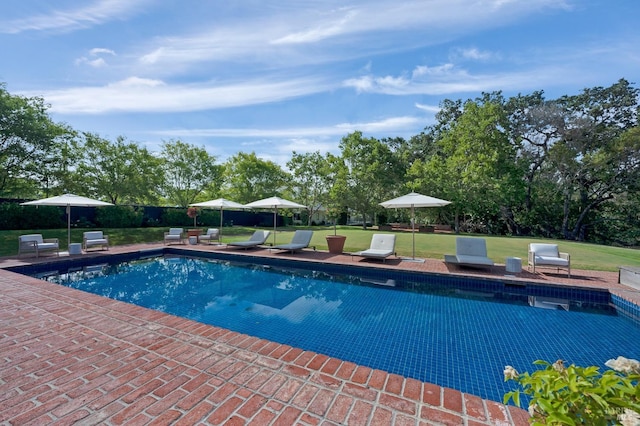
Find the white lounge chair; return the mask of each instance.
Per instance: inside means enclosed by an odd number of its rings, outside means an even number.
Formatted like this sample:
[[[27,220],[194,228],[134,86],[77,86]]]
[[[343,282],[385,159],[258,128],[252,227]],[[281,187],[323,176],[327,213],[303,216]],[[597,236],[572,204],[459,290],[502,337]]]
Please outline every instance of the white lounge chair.
[[[109,243],[108,236],[104,235],[102,231],[88,231],[83,233],[83,250],[87,251],[90,247],[99,247],[106,250],[109,250]]]
[[[292,253],[298,250],[308,247],[310,243],[313,236],[313,231],[307,230],[296,230],[292,239],[289,244],[276,245],[271,249],[276,249],[289,251]]]
[[[568,253],[560,252],[557,244],[541,243],[529,243],[528,258],[528,266],[533,268],[533,273],[536,273],[536,267],[545,266],[557,268],[558,273],[562,269],[567,269],[569,278],[571,273],[570,260],[570,256]]]
[[[40,253],[48,251],[55,251],[59,257],[59,242],[58,238],[44,239],[41,234],[28,234],[19,236],[19,247],[18,258],[24,253],[35,253],[38,258]]]
[[[493,266],[495,262],[487,256],[486,240],[484,238],[466,237],[456,237],[456,255],[445,255],[445,262],[448,263],[472,266]]]
[[[199,243],[200,242],[208,242],[208,244],[210,244],[214,241],[218,240],[219,236],[219,229],[215,228],[209,228],[205,234],[201,235],[198,236]]]
[[[170,228],[169,232],[165,232],[164,235],[164,243],[167,244],[174,242],[176,242],[180,244],[184,244],[184,237],[183,228]]]
[[[368,258],[382,259],[385,263],[386,258],[394,254],[396,237],[396,234],[373,234],[369,249],[352,253],[352,256],[358,256]]]
[[[228,243],[227,246],[237,247],[246,248],[244,249],[255,247],[264,244],[270,234],[270,231],[258,230],[252,234],[249,240],[243,241],[239,241]]]

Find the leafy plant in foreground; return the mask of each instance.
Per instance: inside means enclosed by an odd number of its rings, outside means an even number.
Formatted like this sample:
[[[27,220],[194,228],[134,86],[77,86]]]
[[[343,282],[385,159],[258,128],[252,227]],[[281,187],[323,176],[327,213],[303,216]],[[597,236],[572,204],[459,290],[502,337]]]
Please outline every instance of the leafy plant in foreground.
[[[506,393],[504,397],[505,404],[512,400],[519,407],[521,393],[530,396],[529,409],[530,423],[534,425],[613,425],[636,426],[640,425],[640,389],[638,385],[640,378],[640,361],[619,357],[608,361],[604,364],[611,369],[601,373],[598,366],[580,367],[572,364],[566,368],[563,361],[559,360],[552,364],[540,359],[533,364],[546,367],[531,373],[518,373],[512,366],[506,366],[504,372],[505,381],[515,380],[522,388]]]

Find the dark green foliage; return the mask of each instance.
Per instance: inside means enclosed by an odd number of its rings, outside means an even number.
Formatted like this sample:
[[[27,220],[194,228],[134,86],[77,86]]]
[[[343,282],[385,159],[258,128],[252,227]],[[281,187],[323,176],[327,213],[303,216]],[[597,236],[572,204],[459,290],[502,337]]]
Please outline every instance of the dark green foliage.
[[[142,226],[144,214],[144,208],[135,208],[131,206],[113,206],[111,207],[100,207],[96,209],[96,224],[98,227],[111,228],[137,228]]]
[[[19,229],[58,228],[66,226],[64,214],[64,210],[58,207],[52,206],[21,206],[17,203],[4,202],[6,203],[0,203],[0,229],[8,230],[11,229]]]
[[[195,220],[186,214],[186,207],[193,202],[222,197],[243,203],[276,195],[307,205],[311,209],[299,217],[314,218],[314,210],[322,207],[331,223],[335,217],[341,223],[356,220],[365,224],[378,217],[387,222],[408,221],[409,210],[386,211],[378,203],[414,190],[453,202],[439,209],[420,209],[415,213],[418,224],[450,224],[459,232],[553,238],[627,246],[639,246],[640,224],[637,205],[640,198],[640,91],[623,78],[608,87],[585,88],[581,93],[547,100],[542,90],[505,99],[501,92],[485,93],[473,100],[442,100],[435,123],[409,139],[390,136],[380,140],[356,131],[342,138],[339,154],[293,153],[287,172],[276,163],[242,151],[220,166],[206,150],[180,141],[164,141],[160,157],[119,136],[114,143],[89,133],[80,134],[66,126],[51,122],[43,99],[11,96],[0,82],[0,196],[33,199],[70,192],[123,205],[145,205],[145,210],[130,208],[103,210],[95,219],[92,211],[72,214],[72,226],[131,227],[219,227],[219,211],[202,209]],[[0,230],[66,226],[64,208],[27,209],[10,203],[0,208]],[[272,224],[271,218],[247,212],[252,218],[242,221],[251,226]],[[155,205],[171,205],[183,208],[149,207]],[[279,216],[288,218],[291,212],[281,212]]]

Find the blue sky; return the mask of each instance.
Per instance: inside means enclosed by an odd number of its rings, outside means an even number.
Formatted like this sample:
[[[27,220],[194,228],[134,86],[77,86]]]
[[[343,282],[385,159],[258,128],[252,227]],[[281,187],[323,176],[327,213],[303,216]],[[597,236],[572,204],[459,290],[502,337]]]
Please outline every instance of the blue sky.
[[[358,129],[367,137],[411,137],[433,123],[440,101],[475,98],[488,91],[501,90],[507,96],[543,90],[548,99],[578,93],[585,88],[610,85],[622,77],[636,84],[640,70],[639,0],[254,0],[210,1],[182,0],[3,0],[0,6],[0,82],[6,82],[9,93],[44,97],[53,120],[67,123],[77,130],[93,132],[111,140],[121,135],[157,152],[163,140],[179,139],[205,148],[222,162],[239,151],[251,152],[284,166],[293,151],[338,152],[340,138]]]

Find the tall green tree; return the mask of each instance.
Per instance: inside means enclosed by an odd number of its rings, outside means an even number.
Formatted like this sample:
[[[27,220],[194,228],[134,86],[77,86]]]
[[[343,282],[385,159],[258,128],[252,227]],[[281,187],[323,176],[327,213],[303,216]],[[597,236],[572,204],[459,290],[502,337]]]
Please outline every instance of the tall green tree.
[[[633,132],[624,134],[638,125],[638,98],[640,91],[634,88],[625,80],[621,80],[609,87],[597,87],[585,90],[577,96],[564,96],[558,100],[558,104],[564,108],[567,118],[567,125],[560,140],[556,142],[550,151],[550,173],[559,184],[563,200],[562,236],[567,239],[584,240],[589,224],[597,219],[597,211],[618,195],[633,190],[638,179],[637,152],[636,139]]]
[[[507,133],[509,126],[504,105],[504,100],[500,93],[484,94],[482,98],[465,102],[460,113],[448,113],[440,118],[448,121],[437,126],[447,131],[436,131],[437,136],[435,154],[426,161],[420,177],[420,170],[413,169],[411,175],[418,178],[416,182],[421,190],[437,188],[444,198],[453,202],[456,230],[460,229],[461,218],[469,218],[470,231],[500,232],[502,227],[507,221],[504,214],[513,203],[517,203],[519,195],[522,191],[522,177],[515,160],[518,147],[511,143]]]
[[[277,164],[271,161],[258,158],[255,152],[249,153],[240,152],[227,160],[224,165],[225,168],[222,194],[227,197],[239,203],[246,204],[256,200],[273,196],[285,196],[289,193],[290,176]]]
[[[114,204],[153,204],[159,201],[159,191],[163,178],[160,160],[154,156],[145,148],[131,142],[127,142],[125,138],[120,136],[113,142],[91,133],[84,133],[84,143],[77,146],[78,153],[78,159],[73,181],[75,186],[74,192],[104,199]]]
[[[4,83],[0,83],[0,196],[9,197],[29,197],[37,195],[47,195],[45,190],[41,191],[37,184],[41,181],[41,172],[46,165],[46,158],[56,141],[68,134],[70,130],[67,126],[54,123],[47,113],[48,107],[42,98],[35,97],[31,98],[9,94]]]
[[[301,154],[294,151],[287,165],[292,174],[292,190],[295,198],[302,204],[308,206],[308,225],[311,225],[313,216],[322,205],[330,189],[331,184],[330,179],[330,170],[325,157],[321,155],[319,151]]]
[[[363,227],[366,228],[368,218],[375,219],[375,212],[381,210],[378,204],[386,199],[393,193],[401,178],[398,174],[398,158],[394,156],[388,146],[374,138],[364,138],[359,130],[342,138],[340,145],[341,155],[345,168],[345,172],[339,174],[339,180],[336,184],[342,191],[341,195],[347,205],[362,217]]]
[[[221,169],[216,163],[216,157],[208,153],[204,147],[199,147],[177,140],[163,142],[161,151],[162,167],[164,171],[164,181],[162,185],[163,192],[168,203],[174,205],[185,207],[195,202],[199,195],[215,182],[219,181]]]

